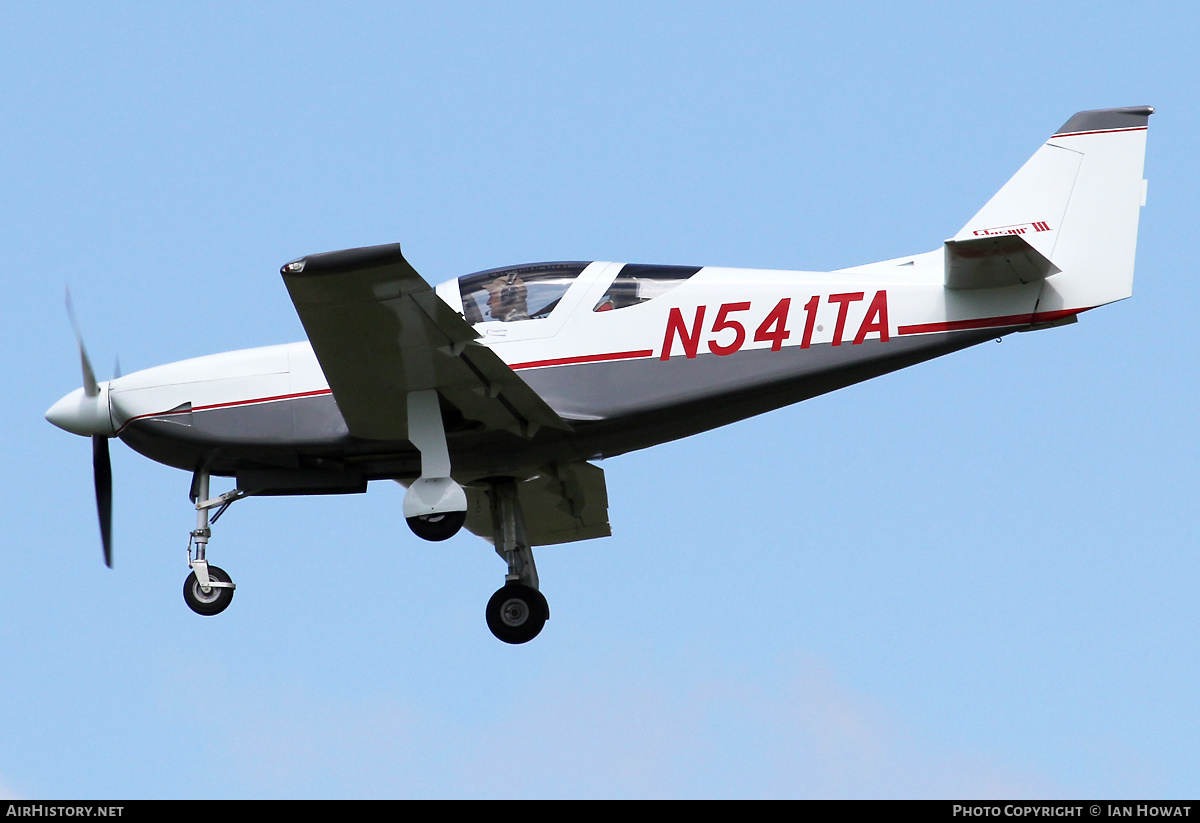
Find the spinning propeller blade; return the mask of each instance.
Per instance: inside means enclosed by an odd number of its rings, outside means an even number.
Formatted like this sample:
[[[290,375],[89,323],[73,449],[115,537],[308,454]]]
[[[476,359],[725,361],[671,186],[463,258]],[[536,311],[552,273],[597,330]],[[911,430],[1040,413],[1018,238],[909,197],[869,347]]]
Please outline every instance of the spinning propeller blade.
[[[108,443],[110,433],[101,433],[104,429],[97,431],[95,422],[90,421],[84,425],[92,429],[93,473],[104,560],[107,567],[112,568],[112,474]],[[107,397],[101,397],[101,388],[97,381],[85,347],[68,287],[66,294],[66,308],[76,339],[79,351],[83,381],[83,392],[86,397],[95,399],[91,406],[89,417],[97,417],[107,422]],[[115,366],[114,380],[120,373],[119,360]],[[56,422],[52,417],[53,411],[47,417]]]
[[[85,393],[89,397],[94,397],[98,395],[100,390],[84,345],[78,321],[74,311],[69,289],[66,292],[66,307],[76,338],[80,354]]]
[[[112,542],[111,537],[112,515],[112,476],[107,436],[101,435],[93,435],[93,464],[97,506],[104,558],[107,567],[112,568]]]

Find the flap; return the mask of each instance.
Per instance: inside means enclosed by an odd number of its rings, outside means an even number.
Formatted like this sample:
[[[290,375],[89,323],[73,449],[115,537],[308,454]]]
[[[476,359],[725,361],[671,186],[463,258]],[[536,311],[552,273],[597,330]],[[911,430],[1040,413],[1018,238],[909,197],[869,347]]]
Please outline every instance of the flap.
[[[518,494],[524,516],[526,534],[531,546],[549,545],[610,536],[611,531],[608,519],[608,500],[603,469],[586,462],[555,464],[534,477],[517,483]],[[494,538],[489,496],[485,487],[467,486],[468,510],[465,528],[492,543]]]

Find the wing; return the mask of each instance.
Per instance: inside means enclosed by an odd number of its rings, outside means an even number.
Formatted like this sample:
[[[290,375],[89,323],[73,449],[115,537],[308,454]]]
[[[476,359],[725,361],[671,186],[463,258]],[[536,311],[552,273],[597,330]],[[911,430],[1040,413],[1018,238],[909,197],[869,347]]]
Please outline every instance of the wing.
[[[403,257],[398,243],[312,255],[289,263],[280,269],[287,288],[335,399],[351,433],[364,439],[407,440],[407,392],[434,389],[467,419],[480,422],[489,430],[507,430],[529,438],[541,426],[568,430],[572,428],[490,349],[475,342],[478,336],[461,315],[449,307]]]
[[[517,488],[524,519],[525,532],[531,546],[549,545],[610,536],[607,493],[603,469],[586,462],[560,463],[546,468],[533,478],[518,483]],[[487,490],[481,487],[467,486],[468,508],[465,528],[492,543],[495,531]]]

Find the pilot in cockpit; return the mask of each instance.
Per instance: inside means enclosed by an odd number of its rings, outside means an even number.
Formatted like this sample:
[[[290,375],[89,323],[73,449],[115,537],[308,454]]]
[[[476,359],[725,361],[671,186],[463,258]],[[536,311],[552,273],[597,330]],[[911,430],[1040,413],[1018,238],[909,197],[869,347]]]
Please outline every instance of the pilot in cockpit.
[[[514,272],[497,278],[486,286],[488,293],[488,308],[492,319],[504,322],[510,322],[530,319],[528,312],[526,285]]]

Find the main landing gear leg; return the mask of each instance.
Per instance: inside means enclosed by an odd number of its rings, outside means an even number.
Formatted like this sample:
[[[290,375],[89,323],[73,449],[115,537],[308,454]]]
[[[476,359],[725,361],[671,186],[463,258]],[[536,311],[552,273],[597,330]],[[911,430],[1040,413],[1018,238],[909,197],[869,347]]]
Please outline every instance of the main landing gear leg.
[[[215,522],[231,503],[245,496],[244,492],[235,490],[209,500],[210,474],[204,469],[197,471],[193,486],[193,497],[197,513],[197,528],[191,532],[188,551],[189,566],[193,569],[185,581],[183,592],[185,601],[192,610],[201,615],[215,615],[225,610],[231,602],[236,587],[227,573],[218,567],[209,565],[206,559],[206,547],[211,534],[210,524]],[[218,508],[218,512],[210,518],[209,512],[213,508]],[[194,560],[192,550],[193,544],[196,550]]]
[[[489,490],[495,549],[508,565],[505,585],[492,596],[486,608],[486,617],[489,628],[498,639],[511,644],[520,644],[530,641],[539,634],[550,614],[547,602],[538,589],[538,578],[531,547],[527,538],[516,483],[511,477],[491,481]]]
[[[411,391],[407,397],[408,428],[409,439],[421,454],[421,475],[409,488],[404,498],[403,512],[410,529],[419,537],[432,541],[446,540],[456,534],[465,522],[467,501],[464,489],[450,477],[451,466],[439,399],[436,390]]]

